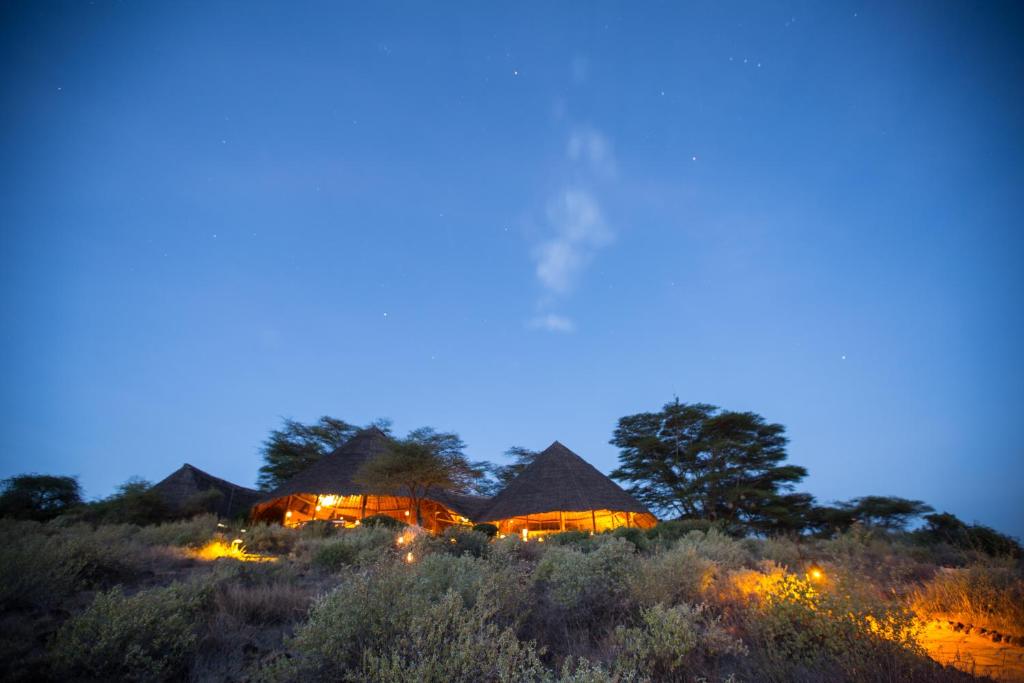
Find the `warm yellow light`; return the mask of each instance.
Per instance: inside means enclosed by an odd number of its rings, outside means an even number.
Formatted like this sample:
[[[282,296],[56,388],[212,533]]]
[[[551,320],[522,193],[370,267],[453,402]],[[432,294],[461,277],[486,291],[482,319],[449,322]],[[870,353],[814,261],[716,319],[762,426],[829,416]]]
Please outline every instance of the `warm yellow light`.
[[[406,510],[404,513],[405,516],[408,517],[410,516],[410,511]]]
[[[544,537],[542,536],[537,539],[539,543],[544,543]]]
[[[522,540],[524,541],[528,541],[528,529],[523,527],[522,532]]]
[[[822,570],[816,567],[814,567],[808,572],[808,576],[812,581],[819,582],[824,579],[824,574]]]
[[[457,542],[458,541],[454,538],[451,538],[450,541],[451,544],[456,544]]]
[[[286,512],[285,516],[288,518],[292,517],[293,513],[290,510]]]
[[[354,524],[355,526],[359,526],[361,525],[361,521],[360,520],[356,520]]]
[[[330,507],[335,505],[338,499],[336,495],[326,495],[319,498],[320,505]]]
[[[406,554],[405,559],[406,563],[413,563],[415,559],[414,555],[411,551]]]
[[[320,511],[321,509],[321,505],[316,505],[315,509],[316,511]]]

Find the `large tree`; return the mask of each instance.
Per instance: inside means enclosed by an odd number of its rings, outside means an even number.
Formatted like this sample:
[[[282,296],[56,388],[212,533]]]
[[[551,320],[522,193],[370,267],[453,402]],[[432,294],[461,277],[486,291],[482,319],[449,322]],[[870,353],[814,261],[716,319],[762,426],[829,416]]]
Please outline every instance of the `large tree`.
[[[456,434],[436,431],[428,426],[413,431],[404,439],[394,441],[388,449],[365,462],[355,474],[354,480],[370,489],[380,491],[395,491],[412,500],[417,524],[422,526],[421,502],[431,488],[442,488],[456,492],[472,492],[483,471],[474,463],[470,463],[464,454],[465,445]]]
[[[801,526],[800,512],[810,507],[812,499],[805,494],[792,494],[792,488],[808,474],[803,467],[787,464],[785,428],[780,424],[770,423],[757,413],[728,411],[709,404],[685,404],[677,400],[665,405],[661,411],[636,414],[620,418],[611,442],[620,449],[620,465],[610,476],[630,484],[631,493],[661,515],[704,518],[732,527],[764,532],[797,529]]]
[[[343,420],[323,415],[316,423],[304,424],[292,419],[285,419],[282,428],[273,430],[260,449],[265,463],[259,470],[258,485],[263,490],[273,489],[343,444],[357,432],[360,428]]]
[[[75,477],[32,474],[22,474],[0,481],[0,516],[5,516],[42,521],[52,519],[82,503],[80,485]]]

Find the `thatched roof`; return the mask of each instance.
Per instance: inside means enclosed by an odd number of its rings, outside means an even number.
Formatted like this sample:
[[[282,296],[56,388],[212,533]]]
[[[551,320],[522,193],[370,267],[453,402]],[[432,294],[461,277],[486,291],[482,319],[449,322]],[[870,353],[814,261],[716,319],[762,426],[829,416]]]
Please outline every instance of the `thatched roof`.
[[[291,495],[329,493],[344,495],[376,494],[357,483],[352,479],[364,462],[385,451],[392,441],[384,432],[374,426],[361,431],[339,447],[294,476],[277,488],[264,495],[259,502],[265,502]]]
[[[618,485],[564,445],[556,441],[542,452],[520,474],[492,499],[491,505],[482,514],[479,520],[487,522],[554,511],[579,512],[591,510],[607,510],[650,514],[648,510]]]
[[[170,475],[153,486],[151,490],[159,496],[174,512],[184,512],[186,507],[195,500],[196,496],[212,489],[218,491],[222,497],[209,511],[227,518],[247,515],[250,507],[260,498],[260,493],[256,490],[240,486],[214,476],[187,463]]]
[[[403,496],[402,492],[384,492],[371,490],[354,481],[355,474],[366,461],[388,449],[392,442],[391,438],[377,427],[361,430],[347,442],[290,479],[276,489],[264,495],[258,502],[267,502],[291,495],[329,493],[343,495],[390,495]],[[431,489],[425,497],[440,503],[459,514],[473,520],[490,499],[476,496],[455,493],[439,489]]]

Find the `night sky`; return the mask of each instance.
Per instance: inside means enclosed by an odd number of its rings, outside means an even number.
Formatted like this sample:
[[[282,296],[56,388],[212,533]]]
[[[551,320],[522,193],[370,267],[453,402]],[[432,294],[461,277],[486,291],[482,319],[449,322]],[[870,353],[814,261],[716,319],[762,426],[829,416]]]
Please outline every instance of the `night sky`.
[[[873,493],[910,497],[1013,534],[1024,535],[1024,305],[1024,133],[1024,11],[1019,3],[524,3],[484,4],[112,2],[4,2],[0,16],[0,194],[2,413],[0,476],[34,472],[78,475],[89,497],[104,496],[133,474],[157,481],[186,461],[240,484],[254,484],[262,439],[287,416],[305,421],[327,414],[361,424],[388,416],[399,433],[425,424],[462,434],[472,458],[496,460],[512,444],[541,449],[558,438],[607,473],[617,461],[609,439],[618,418],[678,399],[757,412],[789,429],[791,461],[811,470],[802,487],[825,502]]]

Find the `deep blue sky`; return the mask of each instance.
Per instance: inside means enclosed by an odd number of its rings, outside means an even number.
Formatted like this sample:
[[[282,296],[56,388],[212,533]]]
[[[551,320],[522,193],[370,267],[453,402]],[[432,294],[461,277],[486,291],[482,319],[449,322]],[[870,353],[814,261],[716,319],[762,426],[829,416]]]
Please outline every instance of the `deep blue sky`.
[[[286,416],[309,421],[325,413],[360,423],[389,416],[400,433],[423,424],[461,433],[473,457],[496,460],[512,444],[540,448],[558,438],[606,472],[617,463],[609,438],[619,416],[656,408],[675,397],[757,412],[788,427],[791,458],[812,472],[803,487],[826,501],[868,494],[901,495],[1024,536],[1023,228],[1024,64],[1020,5],[989,3],[474,3],[441,5],[360,3],[88,3],[5,3],[0,18],[0,201],[3,384],[0,477],[26,471],[78,474],[89,496],[102,496],[133,474],[157,481],[185,461],[242,484],[254,483],[261,439]]]

